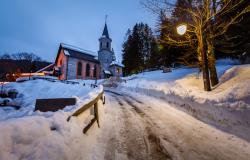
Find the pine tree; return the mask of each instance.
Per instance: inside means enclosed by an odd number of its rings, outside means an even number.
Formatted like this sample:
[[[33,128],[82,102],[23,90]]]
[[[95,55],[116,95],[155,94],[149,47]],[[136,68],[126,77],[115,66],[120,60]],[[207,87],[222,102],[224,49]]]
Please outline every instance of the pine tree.
[[[137,23],[133,28],[133,30],[128,32],[125,41],[123,45],[123,57],[124,71],[125,75],[127,75],[144,71],[145,69],[154,68],[159,66],[159,62],[157,62],[160,57],[158,55],[158,46],[156,42],[156,40],[150,27],[146,24],[142,23]]]

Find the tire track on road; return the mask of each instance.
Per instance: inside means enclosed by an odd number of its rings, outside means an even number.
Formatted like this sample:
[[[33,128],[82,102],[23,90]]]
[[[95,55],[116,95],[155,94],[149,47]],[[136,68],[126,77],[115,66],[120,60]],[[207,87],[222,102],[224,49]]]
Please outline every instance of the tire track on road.
[[[135,125],[135,120],[133,119],[136,119],[143,125],[137,133],[142,139],[140,138],[134,139],[136,140],[140,139],[140,143],[145,147],[146,151],[144,157],[144,159],[153,159],[158,160],[165,159],[170,160],[172,159],[170,155],[163,147],[161,144],[161,140],[160,139],[152,130],[152,125],[148,122],[147,117],[144,117],[145,113],[141,110],[139,105],[142,105],[142,102],[138,100],[135,100],[135,98],[131,98],[121,94],[114,94],[110,96],[112,96],[119,102],[123,101],[121,102],[125,105],[121,106],[125,116],[124,119],[127,124],[127,128],[126,133],[128,133],[128,135],[136,135],[132,133],[129,132],[134,129],[139,127]],[[134,147],[136,141],[133,141],[133,145]],[[127,106],[123,103],[126,102]],[[141,141],[143,138],[143,144]],[[132,119],[133,115],[135,117]],[[138,151],[138,147],[136,147],[137,149]],[[129,158],[133,158],[133,155],[132,157]],[[139,158],[140,159],[138,156],[137,159]]]

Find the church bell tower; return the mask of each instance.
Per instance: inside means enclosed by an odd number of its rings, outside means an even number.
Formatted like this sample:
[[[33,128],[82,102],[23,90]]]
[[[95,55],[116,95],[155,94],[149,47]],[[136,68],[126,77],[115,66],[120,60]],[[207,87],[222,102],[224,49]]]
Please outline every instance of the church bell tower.
[[[105,24],[102,35],[99,39],[99,49],[100,51],[103,50],[111,51],[111,44],[112,40],[109,36],[107,25],[106,21]]]
[[[109,70],[110,65],[115,58],[114,54],[115,55],[111,45],[112,41],[112,40],[109,35],[108,29],[106,21],[105,22],[104,28],[102,34],[102,35],[99,39],[99,43],[98,60],[100,61],[101,67],[101,78],[105,78],[108,77],[109,72],[110,68]]]

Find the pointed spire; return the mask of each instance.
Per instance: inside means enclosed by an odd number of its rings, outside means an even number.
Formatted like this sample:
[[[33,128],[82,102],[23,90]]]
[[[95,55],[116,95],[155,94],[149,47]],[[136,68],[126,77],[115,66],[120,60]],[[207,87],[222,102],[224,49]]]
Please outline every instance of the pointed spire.
[[[102,36],[107,36],[105,37],[109,38],[109,35],[107,25],[107,14],[105,17],[105,24]]]

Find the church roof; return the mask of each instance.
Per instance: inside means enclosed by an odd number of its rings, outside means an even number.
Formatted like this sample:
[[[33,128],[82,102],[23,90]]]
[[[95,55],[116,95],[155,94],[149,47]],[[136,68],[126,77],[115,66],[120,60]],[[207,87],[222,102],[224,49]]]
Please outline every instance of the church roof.
[[[59,52],[62,48],[63,50],[65,55],[71,57],[84,60],[96,63],[101,63],[97,60],[95,53],[87,50],[81,49],[81,48],[66,44],[62,43],[60,45]]]
[[[105,24],[102,36],[105,36],[106,38],[110,38],[109,35],[108,30],[106,22]]]

